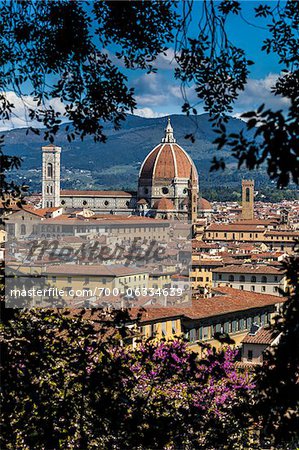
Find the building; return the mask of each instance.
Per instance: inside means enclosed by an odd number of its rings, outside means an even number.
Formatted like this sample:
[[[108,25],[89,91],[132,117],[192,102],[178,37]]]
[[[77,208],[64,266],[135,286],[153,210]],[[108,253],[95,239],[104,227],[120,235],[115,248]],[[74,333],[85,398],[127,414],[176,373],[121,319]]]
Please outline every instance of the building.
[[[61,207],[60,192],[60,160],[61,148],[53,145],[50,145],[42,147],[43,156],[42,161],[42,207],[44,208]]]
[[[215,333],[228,333],[236,346],[240,346],[242,342],[254,323],[260,326],[270,323],[279,310],[285,299],[270,295],[243,292],[228,287],[214,288],[213,295],[208,298],[194,298],[191,306],[167,307],[169,308],[158,307],[146,308],[138,322],[139,332],[145,337],[153,337],[170,339],[176,336],[183,335],[188,340],[190,348],[201,355],[202,351],[201,342],[220,348],[221,344],[215,337]],[[134,321],[139,310],[134,307],[131,311],[132,322]]]
[[[213,287],[222,286],[228,286],[235,289],[277,296],[282,296],[280,290],[286,291],[287,282],[285,273],[282,271],[280,266],[261,264],[241,264],[239,265],[234,264],[225,266],[212,269],[213,277]]]
[[[77,297],[81,298],[95,297],[105,301],[105,296],[111,297],[115,288],[115,299],[119,296],[119,292],[125,292],[126,290],[139,291],[148,287],[148,272],[143,268],[130,267],[114,265],[106,265],[94,264],[90,265],[68,264],[60,264],[46,267],[41,273],[45,278],[46,283],[60,290],[64,291],[66,300],[70,297]]]
[[[265,351],[271,347],[276,345],[279,341],[280,337],[280,333],[269,328],[265,328],[264,326],[260,326],[256,324],[252,324],[251,328],[249,332],[243,339],[241,342],[242,346],[241,351],[241,364],[246,366],[247,365],[261,365],[263,362],[263,356]]]
[[[164,135],[161,142],[146,157],[140,169],[137,192],[115,191],[92,191],[60,190],[60,160],[61,148],[53,145],[49,145],[42,148],[43,161],[42,168],[42,208],[62,206],[67,209],[89,208],[99,213],[124,214],[132,214],[166,219],[173,218],[183,220],[188,220],[194,224],[197,219],[198,209],[209,214],[212,208],[207,201],[199,201],[198,173],[192,159],[176,141],[169,118]]]
[[[249,220],[253,219],[254,215],[254,181],[252,180],[242,180],[242,217],[241,215],[242,220]]]

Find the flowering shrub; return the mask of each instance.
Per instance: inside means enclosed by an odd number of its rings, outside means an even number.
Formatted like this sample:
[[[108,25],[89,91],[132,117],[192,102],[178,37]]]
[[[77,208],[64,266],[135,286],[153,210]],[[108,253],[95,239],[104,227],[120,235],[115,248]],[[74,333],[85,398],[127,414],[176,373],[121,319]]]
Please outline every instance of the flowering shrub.
[[[3,367],[3,394],[2,403],[3,427],[1,448],[14,449],[84,449],[209,448],[242,448],[248,441],[247,408],[253,386],[249,374],[236,372],[234,361],[237,352],[228,348],[218,352],[212,349],[207,349],[205,358],[199,360],[196,354],[189,351],[185,342],[178,340],[156,342],[152,340],[141,341],[136,347],[119,345],[119,327],[117,333],[113,322],[99,325],[100,321],[86,319],[83,313],[76,316],[65,313],[44,310],[40,311],[21,312],[15,320],[8,321],[4,327],[5,335],[2,341],[2,350],[8,362]]]

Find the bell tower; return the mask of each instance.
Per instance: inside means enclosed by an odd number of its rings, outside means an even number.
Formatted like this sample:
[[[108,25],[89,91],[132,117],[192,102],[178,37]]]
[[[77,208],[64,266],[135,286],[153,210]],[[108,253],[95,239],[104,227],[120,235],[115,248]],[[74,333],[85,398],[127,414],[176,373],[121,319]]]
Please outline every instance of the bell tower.
[[[254,181],[252,180],[242,180],[242,219],[245,220],[252,220],[254,217]]]
[[[53,145],[50,145],[42,147],[42,207],[45,208],[57,207],[60,206],[60,160],[61,148]]]

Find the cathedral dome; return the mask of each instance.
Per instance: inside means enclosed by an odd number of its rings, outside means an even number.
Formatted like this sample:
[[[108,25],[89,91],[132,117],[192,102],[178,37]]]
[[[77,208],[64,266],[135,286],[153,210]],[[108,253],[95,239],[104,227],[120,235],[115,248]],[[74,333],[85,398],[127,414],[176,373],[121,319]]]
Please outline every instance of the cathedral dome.
[[[161,198],[154,203],[153,208],[153,209],[165,211],[169,210],[171,211],[175,209],[173,202],[170,199],[166,198]]]
[[[177,144],[173,134],[173,130],[170,123],[170,119],[168,119],[168,123],[165,132],[165,136],[160,144],[153,149],[145,159],[140,169],[139,180],[151,180],[154,182],[160,180],[172,180],[176,178],[190,179],[197,180],[198,178],[197,171],[193,162],[188,154]]]

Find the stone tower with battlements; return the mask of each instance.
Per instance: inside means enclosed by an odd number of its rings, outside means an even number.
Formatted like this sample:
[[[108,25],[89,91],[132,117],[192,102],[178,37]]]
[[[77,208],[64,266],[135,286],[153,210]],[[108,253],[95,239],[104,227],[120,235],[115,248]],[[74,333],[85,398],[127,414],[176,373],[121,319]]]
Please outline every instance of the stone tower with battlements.
[[[61,205],[60,200],[60,160],[61,148],[54,145],[49,145],[42,147],[42,207],[45,208],[59,207]]]
[[[242,180],[242,219],[245,220],[252,220],[254,217],[254,181],[252,180]]]

